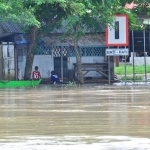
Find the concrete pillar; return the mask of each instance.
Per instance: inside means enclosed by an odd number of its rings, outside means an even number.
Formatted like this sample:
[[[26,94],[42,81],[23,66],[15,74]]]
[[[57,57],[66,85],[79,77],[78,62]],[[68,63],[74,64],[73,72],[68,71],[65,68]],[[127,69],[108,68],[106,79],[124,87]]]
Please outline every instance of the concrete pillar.
[[[2,45],[0,45],[0,80],[3,80],[4,76],[3,75],[3,54]]]
[[[133,65],[133,56],[136,57],[136,52],[133,53],[132,51],[131,54],[130,59],[129,59],[131,64]]]
[[[115,56],[114,58],[115,62],[115,66],[118,67],[119,67],[119,56]],[[119,49],[119,46],[116,48]]]
[[[115,64],[116,67],[119,67],[119,56],[114,56]]]
[[[133,56],[133,54],[135,58],[136,56],[136,52],[132,53],[134,52],[131,52],[131,59]]]

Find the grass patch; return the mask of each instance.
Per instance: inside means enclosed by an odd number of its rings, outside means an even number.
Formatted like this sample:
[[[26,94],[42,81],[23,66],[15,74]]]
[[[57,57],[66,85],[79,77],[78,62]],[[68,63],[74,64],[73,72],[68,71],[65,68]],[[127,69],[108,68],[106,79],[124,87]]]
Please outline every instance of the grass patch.
[[[125,74],[125,65],[121,64],[120,63],[119,67],[115,67],[114,72],[116,73],[114,74],[123,75]],[[145,66],[136,66],[134,67],[135,69],[135,74],[144,74],[145,72]],[[126,74],[129,74],[127,75],[132,74],[133,74],[133,67],[132,65],[126,65]],[[146,67],[146,73],[150,73],[150,65]]]
[[[135,76],[135,81],[143,81],[143,77],[141,76]],[[126,81],[134,80],[133,76],[126,76]],[[124,81],[125,79],[125,77],[121,77],[121,80]]]

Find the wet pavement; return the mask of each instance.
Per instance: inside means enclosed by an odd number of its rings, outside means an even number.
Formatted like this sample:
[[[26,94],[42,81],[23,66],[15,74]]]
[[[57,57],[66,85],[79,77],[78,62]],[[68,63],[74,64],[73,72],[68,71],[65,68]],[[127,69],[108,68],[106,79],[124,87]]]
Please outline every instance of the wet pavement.
[[[75,150],[83,148],[87,150],[91,149],[96,150],[150,150],[150,86],[146,85],[118,86],[114,85],[84,84],[86,85],[75,87],[77,86],[69,86],[65,89],[66,85],[41,85],[35,88],[23,88],[25,87],[14,89],[0,89],[0,150],[50,150],[48,149],[57,150]]]

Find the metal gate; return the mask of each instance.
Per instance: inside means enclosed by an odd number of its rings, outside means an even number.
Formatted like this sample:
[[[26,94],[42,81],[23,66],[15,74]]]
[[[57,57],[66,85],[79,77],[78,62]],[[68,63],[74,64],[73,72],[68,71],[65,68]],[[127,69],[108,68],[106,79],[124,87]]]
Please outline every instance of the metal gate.
[[[68,59],[67,55],[68,53],[67,49],[66,49],[63,47],[56,47],[53,49],[54,63],[54,70],[57,75],[63,79],[63,77],[68,77],[68,64],[67,66]]]
[[[3,61],[3,73],[4,79],[8,80],[15,79],[15,67],[14,52],[14,43],[12,42],[3,42],[2,45]]]

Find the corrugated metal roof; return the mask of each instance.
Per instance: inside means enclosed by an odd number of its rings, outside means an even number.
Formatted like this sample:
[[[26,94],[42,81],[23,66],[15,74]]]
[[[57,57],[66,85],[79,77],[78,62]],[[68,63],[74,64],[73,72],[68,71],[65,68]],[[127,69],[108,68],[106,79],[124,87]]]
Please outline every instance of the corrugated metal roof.
[[[51,30],[51,33],[54,33],[57,34],[55,33],[60,34],[68,32],[67,31],[66,26],[67,28],[67,23],[64,19],[64,21],[62,21],[62,26],[58,28],[54,28],[52,32]],[[100,30],[97,32],[105,32],[106,28],[106,25],[104,24],[100,24],[98,29]],[[88,30],[86,26],[83,26],[85,34],[86,33],[90,33],[91,31],[89,29]],[[73,28],[70,28],[71,31],[69,32],[74,32]]]
[[[74,44],[74,40],[73,38],[69,36],[65,37],[62,39],[58,38],[61,36],[62,36],[62,34],[58,35],[54,34],[52,35],[51,33],[50,35],[46,35],[41,39],[43,40],[45,45],[49,45],[58,46],[60,45],[65,46],[73,46]],[[105,33],[100,33],[102,34],[90,35],[88,34],[80,38],[79,42],[78,40],[78,45],[81,46],[90,46],[105,45]]]
[[[2,37],[10,35],[14,33],[24,33],[21,28],[21,24],[17,24],[12,22],[0,22],[0,37]],[[64,20],[61,27],[57,29],[56,28],[50,33],[53,34],[62,34],[67,32],[66,27],[66,23]],[[105,26],[101,25],[100,27],[102,31],[100,32],[105,32]],[[85,29],[84,29],[86,33],[90,33],[91,32],[87,30],[85,26]],[[72,30],[73,32],[73,29]]]
[[[10,22],[0,22],[0,37],[6,36],[11,34],[14,33],[23,33],[23,31],[21,29],[21,25]]]

